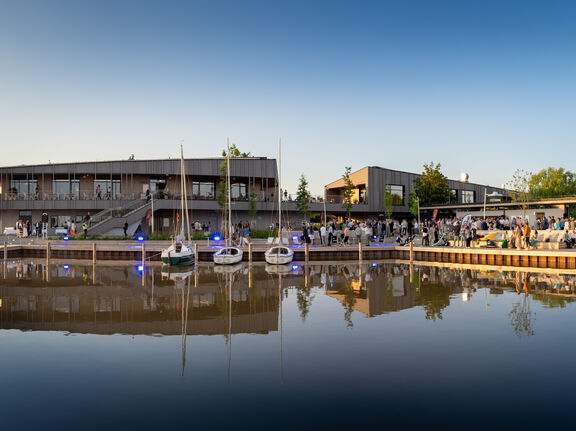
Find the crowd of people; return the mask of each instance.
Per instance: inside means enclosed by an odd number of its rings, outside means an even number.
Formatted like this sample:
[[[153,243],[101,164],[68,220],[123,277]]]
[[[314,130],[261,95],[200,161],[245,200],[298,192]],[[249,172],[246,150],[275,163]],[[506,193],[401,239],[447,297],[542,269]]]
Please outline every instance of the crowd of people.
[[[472,243],[484,237],[491,237],[490,242],[499,241],[502,248],[521,248],[528,249],[533,248],[538,241],[542,231],[563,231],[562,241],[570,248],[576,246],[576,224],[574,218],[562,217],[558,218],[550,217],[537,218],[532,225],[528,219],[502,216],[485,218],[466,216],[462,218],[441,218],[437,220],[425,219],[418,223],[417,219],[369,219],[362,221],[355,221],[341,222],[331,221],[327,224],[305,224],[302,229],[301,240],[306,243],[330,246],[334,244],[341,245],[348,245],[362,243],[369,244],[373,242],[395,242],[400,245],[409,244],[418,235],[421,239],[421,246],[448,245],[450,240],[466,247],[471,247]],[[492,236],[490,231],[502,231],[499,237]]]

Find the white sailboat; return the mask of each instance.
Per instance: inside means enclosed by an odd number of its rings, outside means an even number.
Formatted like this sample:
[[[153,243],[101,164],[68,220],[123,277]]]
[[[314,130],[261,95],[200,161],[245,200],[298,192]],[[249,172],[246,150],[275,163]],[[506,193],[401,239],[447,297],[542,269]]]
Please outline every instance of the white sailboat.
[[[278,169],[279,173],[278,178],[279,187],[278,188],[278,208],[279,212],[278,217],[278,244],[274,245],[265,252],[265,260],[268,264],[279,265],[287,264],[292,262],[294,255],[293,250],[286,246],[282,245],[282,237],[281,233],[282,229],[281,206],[281,197],[282,193],[281,184],[281,140],[279,140],[279,156]]]
[[[226,246],[222,248],[213,254],[213,259],[215,264],[231,265],[241,262],[243,257],[243,251],[239,248],[231,245],[232,226],[231,217],[231,196],[230,173],[230,151],[229,142],[227,139],[227,184],[226,182],[227,190],[227,219]]]
[[[186,264],[193,263],[195,259],[194,251],[190,246],[185,243],[185,224],[189,239],[190,238],[189,225],[190,227],[187,202],[187,191],[183,153],[183,149],[181,144],[181,159],[180,163],[181,171],[181,215],[180,219],[181,225],[181,229],[179,234],[175,236],[172,244],[167,248],[162,250],[161,255],[161,259],[163,263],[169,265]]]

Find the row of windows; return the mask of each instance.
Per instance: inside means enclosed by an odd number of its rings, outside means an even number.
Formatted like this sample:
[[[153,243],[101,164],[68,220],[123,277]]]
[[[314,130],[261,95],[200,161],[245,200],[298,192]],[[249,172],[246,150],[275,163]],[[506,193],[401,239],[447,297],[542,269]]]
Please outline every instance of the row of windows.
[[[387,185],[388,189],[392,195],[392,201],[394,206],[401,206],[405,205],[405,199],[404,186],[400,185]],[[460,190],[462,199],[461,203],[475,203],[475,191],[471,190]],[[450,201],[454,203],[458,203],[458,190],[452,188],[451,193],[451,197]]]
[[[109,199],[115,199],[121,192],[121,183],[119,179],[97,179],[93,181],[92,192],[96,198]],[[52,194],[69,196],[79,198],[80,192],[80,179],[56,179],[52,181]],[[35,179],[25,180],[13,179],[10,183],[10,192],[15,195],[33,196],[39,194],[38,181]],[[215,182],[207,182],[193,181],[192,188],[189,194],[192,198],[211,199],[215,198]],[[145,188],[150,188],[150,191],[156,195],[169,194],[166,184],[166,179],[151,179],[149,184],[144,185]],[[233,183],[231,186],[231,198],[235,200],[244,200],[248,199],[247,188],[247,184],[243,183]]]

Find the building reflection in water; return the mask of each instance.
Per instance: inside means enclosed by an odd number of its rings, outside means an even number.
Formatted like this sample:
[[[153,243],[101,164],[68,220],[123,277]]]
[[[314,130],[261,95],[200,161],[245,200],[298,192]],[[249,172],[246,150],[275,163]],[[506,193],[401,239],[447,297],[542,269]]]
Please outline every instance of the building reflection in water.
[[[326,295],[342,304],[345,324],[352,328],[354,312],[369,318],[415,307],[422,308],[424,317],[432,321],[443,319],[445,310],[452,301],[469,301],[482,290],[482,299],[489,308],[488,294],[499,295],[507,291],[518,294],[518,301],[513,303],[508,317],[513,330],[520,338],[534,333],[531,301],[538,301],[547,307],[564,307],[576,297],[576,275],[541,272],[500,272],[483,269],[468,269],[437,266],[409,266],[401,264],[315,264],[287,268],[284,278],[284,288],[279,288],[279,269],[245,265],[216,270],[210,266],[171,272],[152,266],[141,273],[136,266],[97,266],[95,275],[91,265],[51,265],[48,271],[43,262],[3,262],[0,283],[0,327],[6,329],[67,331],[72,333],[186,335],[230,335],[241,333],[264,334],[280,330],[280,299],[293,295],[301,320],[305,322],[314,309],[316,295]]]

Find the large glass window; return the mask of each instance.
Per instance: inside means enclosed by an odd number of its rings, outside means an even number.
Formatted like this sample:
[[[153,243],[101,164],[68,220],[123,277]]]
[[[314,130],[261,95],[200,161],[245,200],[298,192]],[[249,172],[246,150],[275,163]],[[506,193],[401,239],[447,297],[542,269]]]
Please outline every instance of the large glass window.
[[[120,197],[121,189],[121,184],[119,179],[95,179],[93,183],[93,189],[94,195],[96,199],[116,199]]]
[[[12,179],[10,182],[10,192],[13,198],[26,199],[33,197],[36,193],[37,183],[37,179]]]
[[[232,184],[231,185],[231,199],[236,200],[246,200],[248,199],[247,194],[247,185],[243,183],[234,183]]]
[[[392,202],[394,206],[403,206],[404,204],[404,186],[400,185],[387,185],[388,189],[391,191],[392,197]]]
[[[214,182],[200,182],[194,181],[192,184],[192,199],[214,199],[215,195],[215,186]]]
[[[462,203],[474,203],[475,199],[475,192],[473,191],[467,190],[463,190],[462,193]]]
[[[79,179],[73,179],[72,180],[66,179],[54,179],[52,183],[52,193],[56,199],[79,199]]]

